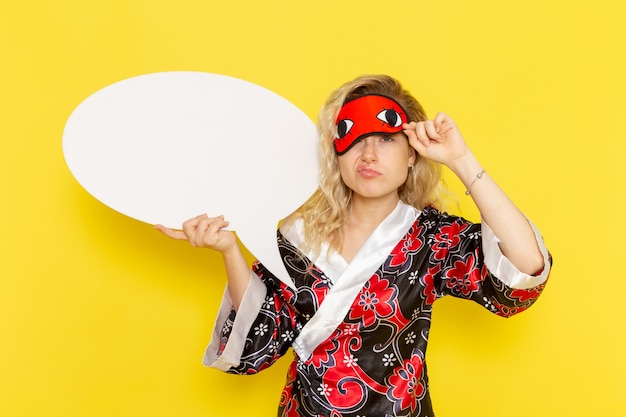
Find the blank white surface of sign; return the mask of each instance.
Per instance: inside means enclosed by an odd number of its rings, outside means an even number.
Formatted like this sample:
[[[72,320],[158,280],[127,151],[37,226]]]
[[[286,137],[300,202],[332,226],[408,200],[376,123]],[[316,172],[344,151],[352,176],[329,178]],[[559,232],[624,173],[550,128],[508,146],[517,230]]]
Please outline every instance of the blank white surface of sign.
[[[223,214],[248,250],[280,278],[287,276],[276,246],[276,229],[278,221],[292,212],[312,194],[318,185],[318,140],[314,123],[297,107],[282,97],[258,85],[228,76],[198,72],[164,72],[139,76],[118,82],[96,92],[80,104],[70,116],[63,133],[63,152],[70,170],[79,183],[98,200],[123,214],[150,224],[160,224],[179,229],[185,220],[203,213],[213,216]]]

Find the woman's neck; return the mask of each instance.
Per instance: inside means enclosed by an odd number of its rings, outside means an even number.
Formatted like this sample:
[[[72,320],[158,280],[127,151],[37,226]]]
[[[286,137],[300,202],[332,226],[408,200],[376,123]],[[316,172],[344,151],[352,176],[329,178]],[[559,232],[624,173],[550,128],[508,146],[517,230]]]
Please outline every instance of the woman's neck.
[[[391,199],[364,199],[361,197],[353,198],[348,216],[342,227],[343,237],[339,252],[346,262],[350,262],[368,238],[379,225],[397,206],[399,198]]]
[[[393,195],[383,198],[365,198],[358,196],[353,196],[347,222],[353,224],[358,224],[371,227],[375,227],[387,217],[397,206],[400,199],[397,195]]]

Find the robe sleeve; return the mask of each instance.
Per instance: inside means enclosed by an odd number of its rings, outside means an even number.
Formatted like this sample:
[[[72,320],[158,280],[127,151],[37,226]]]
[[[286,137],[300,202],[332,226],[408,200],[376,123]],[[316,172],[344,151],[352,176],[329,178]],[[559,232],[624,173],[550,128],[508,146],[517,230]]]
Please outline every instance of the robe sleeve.
[[[251,272],[251,279],[240,304],[240,308],[235,312],[227,287],[222,299],[210,343],[205,352],[203,362],[205,366],[216,368],[229,373],[244,374],[253,374],[265,369],[285,354],[299,331],[296,312],[291,303],[296,295],[277,279],[261,264],[256,261]]]
[[[502,254],[499,244],[500,240],[486,223],[481,223],[482,244],[485,264],[490,272],[496,277],[512,288],[519,289],[527,289],[536,287],[546,282],[550,273],[552,261],[551,257],[537,228],[533,223],[529,221],[535,235],[536,240],[544,261],[544,268],[538,273],[534,275],[529,275],[521,272]]]
[[[499,316],[509,317],[527,309],[536,301],[542,292],[551,270],[552,259],[537,228],[531,223],[539,247],[544,259],[544,268],[537,275],[528,275],[518,270],[500,251],[498,238],[486,223],[474,224],[461,218],[444,214],[440,217],[432,245],[434,258],[439,260],[439,282],[437,286],[441,295],[450,295],[475,301]]]

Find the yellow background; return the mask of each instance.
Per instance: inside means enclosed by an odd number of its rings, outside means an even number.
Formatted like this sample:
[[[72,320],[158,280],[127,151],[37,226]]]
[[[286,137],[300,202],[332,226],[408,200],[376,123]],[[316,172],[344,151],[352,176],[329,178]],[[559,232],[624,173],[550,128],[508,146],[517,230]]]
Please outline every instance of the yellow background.
[[[0,191],[0,416],[272,416],[282,387],[287,360],[256,376],[238,377],[203,368],[200,361],[210,333],[224,282],[219,256],[162,237],[148,225],[127,218],[97,202],[78,185],[64,163],[60,138],[71,111],[88,95],[116,81],[151,72],[177,70],[216,72],[252,81],[285,96],[314,119],[328,92],[358,74],[385,72],[400,78],[432,115],[441,109],[454,117],[482,163],[541,229],[556,261],[550,284],[537,304],[525,314],[504,321],[476,305],[451,299],[437,303],[428,357],[433,399],[439,417],[478,416],[623,416],[626,412],[624,347],[626,306],[623,204],[626,148],[623,129],[626,104],[624,20],[626,9],[622,0],[585,2],[555,1],[328,1],[94,0],[3,1],[0,7]],[[460,194],[460,213],[476,221],[476,214],[457,179],[447,177],[452,188]]]

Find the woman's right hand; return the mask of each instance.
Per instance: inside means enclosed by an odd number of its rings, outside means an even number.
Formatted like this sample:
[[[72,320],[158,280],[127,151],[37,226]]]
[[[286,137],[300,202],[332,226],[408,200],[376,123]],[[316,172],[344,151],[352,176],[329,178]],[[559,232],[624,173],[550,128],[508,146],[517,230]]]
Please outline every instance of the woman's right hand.
[[[230,224],[224,220],[224,216],[220,216],[212,218],[205,214],[195,217],[184,222],[182,230],[172,229],[159,224],[153,226],[158,230],[170,238],[178,240],[186,240],[193,246],[213,249],[223,253],[227,252],[237,245],[235,234],[231,231],[222,229]]]

